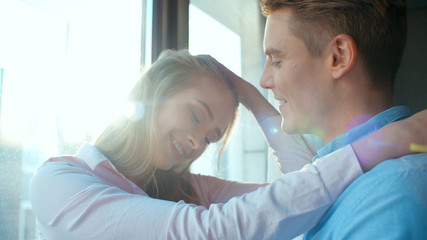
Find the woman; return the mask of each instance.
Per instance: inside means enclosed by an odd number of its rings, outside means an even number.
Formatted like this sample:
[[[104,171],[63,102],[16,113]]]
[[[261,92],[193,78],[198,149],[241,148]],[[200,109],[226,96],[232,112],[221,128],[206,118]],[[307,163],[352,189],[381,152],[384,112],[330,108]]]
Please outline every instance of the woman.
[[[267,239],[275,237],[292,238],[310,229],[351,181],[377,164],[367,157],[358,160],[350,145],[305,167],[301,171],[289,173],[269,184],[248,184],[229,181],[213,177],[191,174],[188,170],[189,166],[205,149],[209,143],[220,141],[224,147],[236,117],[236,110],[239,102],[245,105],[256,117],[265,133],[267,140],[284,166],[290,158],[310,161],[313,156],[312,147],[301,135],[290,136],[280,132],[269,134],[270,127],[279,128],[280,118],[276,110],[269,105],[252,85],[248,84],[224,68],[214,60],[205,56],[192,56],[186,51],[165,51],[141,78],[129,95],[129,100],[134,108],[133,114],[118,118],[109,125],[93,145],[85,144],[76,156],[51,158],[41,166],[31,182],[30,197],[43,238],[50,239]],[[398,132],[400,121],[384,130],[384,135],[396,131],[401,144],[409,135]],[[382,159],[405,153],[394,152],[387,155]],[[364,143],[375,137],[371,135],[360,141]],[[360,147],[356,143],[355,154],[361,154]]]

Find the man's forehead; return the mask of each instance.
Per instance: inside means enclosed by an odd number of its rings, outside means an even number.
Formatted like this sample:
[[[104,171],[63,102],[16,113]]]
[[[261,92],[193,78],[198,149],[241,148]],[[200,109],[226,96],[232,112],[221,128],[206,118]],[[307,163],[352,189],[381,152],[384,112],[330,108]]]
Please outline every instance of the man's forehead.
[[[283,40],[284,35],[286,34],[287,24],[287,23],[284,18],[280,17],[274,17],[277,15],[271,15],[267,17],[267,20],[265,29],[263,45],[264,45],[264,53],[267,55],[278,54],[281,52],[280,49],[281,44]],[[275,13],[274,11],[273,14]],[[276,13],[279,14],[281,13]]]
[[[270,21],[289,21],[292,16],[292,11],[290,8],[284,7],[279,9],[278,9],[271,12],[270,15],[267,16],[267,22]]]

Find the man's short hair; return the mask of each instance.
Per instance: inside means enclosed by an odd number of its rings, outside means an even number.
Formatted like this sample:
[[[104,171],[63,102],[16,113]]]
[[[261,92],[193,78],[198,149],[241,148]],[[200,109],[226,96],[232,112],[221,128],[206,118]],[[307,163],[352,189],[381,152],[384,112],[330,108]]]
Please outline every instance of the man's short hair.
[[[407,24],[406,15],[406,0],[400,0],[287,0],[260,0],[261,9],[265,17],[272,13],[272,12],[282,8],[290,8],[292,12],[292,16],[294,20],[290,27],[292,32],[298,37],[304,41],[308,49],[312,55],[316,56],[320,55],[327,43],[334,37],[339,34],[346,34],[350,36],[354,39],[357,46],[359,56],[362,60],[372,80],[372,87],[376,88],[393,87],[396,73],[399,67],[406,41]]]

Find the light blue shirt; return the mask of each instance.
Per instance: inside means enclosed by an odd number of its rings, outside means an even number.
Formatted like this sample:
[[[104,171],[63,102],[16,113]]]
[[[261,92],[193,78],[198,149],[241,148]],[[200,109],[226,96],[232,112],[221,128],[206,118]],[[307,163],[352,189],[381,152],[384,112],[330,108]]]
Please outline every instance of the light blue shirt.
[[[315,227],[305,234],[304,239],[423,239],[427,239],[427,154],[412,154],[396,159],[387,160],[378,165],[373,169],[360,177],[350,184]],[[318,156],[314,160],[338,149],[346,144],[351,143],[392,122],[406,118],[410,115],[408,107],[399,106],[386,110],[334,140],[318,151]]]

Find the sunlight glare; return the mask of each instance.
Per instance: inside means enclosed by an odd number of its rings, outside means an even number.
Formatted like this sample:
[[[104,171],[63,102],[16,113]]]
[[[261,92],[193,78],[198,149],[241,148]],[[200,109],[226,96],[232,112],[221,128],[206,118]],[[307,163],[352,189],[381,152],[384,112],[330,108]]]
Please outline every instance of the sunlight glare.
[[[135,121],[137,121],[143,118],[145,111],[143,104],[133,101],[135,102],[128,102],[126,103],[124,108],[123,111],[124,116],[130,120]]]

